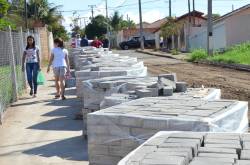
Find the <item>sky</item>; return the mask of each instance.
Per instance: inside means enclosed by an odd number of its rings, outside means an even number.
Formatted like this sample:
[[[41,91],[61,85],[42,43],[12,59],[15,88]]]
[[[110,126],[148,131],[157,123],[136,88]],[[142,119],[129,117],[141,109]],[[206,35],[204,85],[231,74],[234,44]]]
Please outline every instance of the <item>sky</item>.
[[[62,5],[60,10],[64,18],[63,24],[67,30],[70,30],[70,25],[72,21],[73,16],[82,18],[79,23],[82,27],[89,22],[89,18],[91,17],[91,10],[89,5],[95,5],[94,12],[94,16],[101,14],[106,15],[105,6],[105,0],[48,0],[55,5]],[[143,21],[151,23],[155,21],[163,18],[169,15],[169,6],[168,0],[141,0],[142,4],[142,17]],[[115,10],[124,16],[124,19],[132,19],[135,23],[139,23],[138,0],[107,0],[108,4],[108,15],[111,17]],[[250,0],[213,0],[213,13],[223,15],[227,13],[232,11],[232,9],[236,9],[250,3]],[[182,15],[188,12],[188,0],[172,0],[172,15],[177,17]],[[207,0],[195,0],[195,9],[202,12],[206,14],[207,12]],[[192,0],[190,0],[190,1],[192,5]],[[86,17],[84,22],[84,17]]]

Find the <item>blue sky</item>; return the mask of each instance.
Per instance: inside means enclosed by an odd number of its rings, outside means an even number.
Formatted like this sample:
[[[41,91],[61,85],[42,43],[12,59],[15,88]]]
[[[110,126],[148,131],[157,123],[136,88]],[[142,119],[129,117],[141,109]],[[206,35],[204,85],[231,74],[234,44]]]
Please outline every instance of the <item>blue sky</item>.
[[[70,29],[69,25],[71,22],[73,15],[73,10],[81,10],[76,12],[75,16],[84,17],[91,17],[91,11],[88,5],[94,5],[98,6],[94,10],[94,15],[101,14],[105,14],[105,0],[49,0],[50,3],[54,3],[56,5],[62,5],[61,10],[66,12],[62,12],[63,16],[64,16],[65,20],[63,24],[68,30]],[[143,21],[152,22],[167,16],[169,12],[168,9],[168,0],[141,0],[142,2]],[[139,22],[138,11],[138,6],[137,4],[138,0],[108,0],[109,14],[110,16],[116,9],[126,18],[128,17],[133,20],[137,23]],[[222,15],[232,11],[232,7],[236,9],[247,4],[250,4],[250,0],[213,0],[213,13],[217,13]],[[172,0],[172,12],[174,16],[179,16],[188,12],[187,0]],[[196,10],[206,13],[207,4],[207,0],[195,0]],[[84,18],[78,23],[84,26]],[[85,19],[87,24],[89,19]]]

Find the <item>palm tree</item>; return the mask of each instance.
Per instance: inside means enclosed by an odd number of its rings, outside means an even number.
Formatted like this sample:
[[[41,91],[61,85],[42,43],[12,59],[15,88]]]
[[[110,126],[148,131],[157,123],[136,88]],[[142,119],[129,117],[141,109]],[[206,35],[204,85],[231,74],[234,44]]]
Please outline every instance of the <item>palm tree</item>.
[[[35,23],[46,24],[51,25],[57,23],[64,18],[62,16],[58,11],[58,9],[62,6],[56,6],[52,7],[53,4],[50,3],[46,0],[30,0],[29,4],[28,4],[29,18]]]
[[[121,30],[121,22],[123,21],[123,17],[119,15],[119,12],[117,11],[115,11],[113,16],[112,16],[110,20],[110,24],[114,31],[117,32],[120,30]]]
[[[167,39],[168,38],[169,38],[173,36],[179,35],[180,33],[180,31],[183,25],[183,23],[179,22],[177,22],[175,18],[171,17],[168,17],[167,20],[167,22],[161,26],[161,34],[163,37],[165,42]],[[175,44],[174,46],[176,46]]]

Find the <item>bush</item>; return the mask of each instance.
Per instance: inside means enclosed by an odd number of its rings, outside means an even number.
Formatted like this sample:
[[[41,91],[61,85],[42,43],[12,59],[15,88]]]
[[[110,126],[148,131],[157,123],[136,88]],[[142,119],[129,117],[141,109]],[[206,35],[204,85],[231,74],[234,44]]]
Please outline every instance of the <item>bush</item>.
[[[206,59],[208,56],[205,50],[203,49],[196,49],[198,50],[194,50],[191,54],[190,58],[187,60],[191,62],[202,60],[200,59]]]
[[[174,50],[171,50],[171,54],[174,55],[178,55],[179,53],[180,52],[176,49],[172,49]]]

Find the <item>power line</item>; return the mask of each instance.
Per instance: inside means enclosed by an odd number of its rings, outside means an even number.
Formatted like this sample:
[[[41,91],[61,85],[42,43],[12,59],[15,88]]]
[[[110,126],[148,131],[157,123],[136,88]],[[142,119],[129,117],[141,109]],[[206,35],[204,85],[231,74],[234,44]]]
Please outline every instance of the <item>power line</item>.
[[[92,20],[94,17],[94,7],[95,9],[96,5],[88,5],[91,9],[92,16]]]

